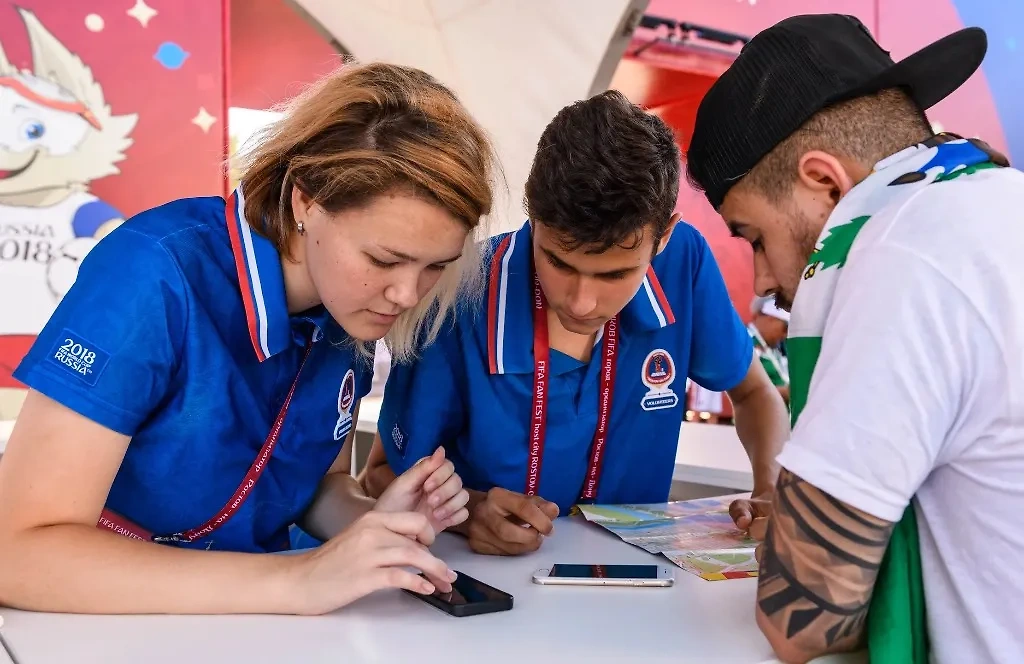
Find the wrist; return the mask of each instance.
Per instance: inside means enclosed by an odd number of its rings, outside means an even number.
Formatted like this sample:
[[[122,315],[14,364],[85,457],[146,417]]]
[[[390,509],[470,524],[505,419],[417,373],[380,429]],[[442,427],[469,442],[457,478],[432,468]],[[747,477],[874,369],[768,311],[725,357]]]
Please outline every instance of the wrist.
[[[254,554],[264,559],[266,566],[255,585],[260,588],[260,597],[257,601],[263,606],[265,613],[291,615],[302,615],[307,613],[306,588],[309,576],[308,570],[312,552],[293,554]]]
[[[774,477],[770,479],[766,478],[755,479],[754,485],[751,493],[751,497],[756,498],[766,496],[771,496],[775,490],[775,481]]]
[[[759,464],[755,467],[754,478],[754,486],[752,494],[754,496],[765,493],[773,493],[777,482],[781,467],[773,460],[772,462]]]

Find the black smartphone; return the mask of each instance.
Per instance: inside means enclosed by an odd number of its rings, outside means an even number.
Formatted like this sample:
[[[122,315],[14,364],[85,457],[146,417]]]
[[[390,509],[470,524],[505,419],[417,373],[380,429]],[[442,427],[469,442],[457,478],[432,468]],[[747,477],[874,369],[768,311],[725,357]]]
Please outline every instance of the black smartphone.
[[[463,573],[456,571],[458,575],[451,592],[443,593],[436,591],[430,595],[424,595],[406,590],[405,592],[426,602],[452,616],[461,617],[511,610],[513,606],[513,596],[475,579]]]

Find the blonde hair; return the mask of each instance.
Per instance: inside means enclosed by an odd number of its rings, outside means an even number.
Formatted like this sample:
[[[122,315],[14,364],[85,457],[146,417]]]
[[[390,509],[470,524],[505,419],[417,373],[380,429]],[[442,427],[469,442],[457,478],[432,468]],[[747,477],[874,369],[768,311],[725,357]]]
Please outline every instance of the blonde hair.
[[[486,284],[483,275],[481,249],[474,237],[493,204],[492,176],[497,162],[489,139],[449,89],[423,71],[403,66],[375,63],[345,66],[309,87],[285,107],[285,115],[257,136],[255,145],[240,156],[240,182],[245,194],[245,214],[257,231],[271,241],[282,256],[290,259],[290,242],[297,229],[291,206],[292,191],[295,187],[330,213],[357,206],[397,188],[407,188],[442,207],[465,225],[468,233],[462,257],[446,268],[434,288],[413,308],[400,315],[385,340],[396,362],[414,359],[420,346],[433,342],[460,299],[478,299]],[[372,353],[372,343],[359,344],[366,354]]]

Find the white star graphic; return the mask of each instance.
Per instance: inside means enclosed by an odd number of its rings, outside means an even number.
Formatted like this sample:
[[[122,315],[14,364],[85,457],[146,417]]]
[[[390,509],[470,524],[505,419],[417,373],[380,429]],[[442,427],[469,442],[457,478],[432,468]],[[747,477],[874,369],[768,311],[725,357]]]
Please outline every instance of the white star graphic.
[[[196,125],[204,131],[207,134],[211,126],[217,122],[217,118],[208,113],[204,107],[200,107],[199,111],[194,118],[192,118],[191,122]]]
[[[128,15],[138,20],[142,27],[147,27],[149,21],[159,13],[156,10],[146,4],[144,0],[136,0],[134,6],[126,12]]]

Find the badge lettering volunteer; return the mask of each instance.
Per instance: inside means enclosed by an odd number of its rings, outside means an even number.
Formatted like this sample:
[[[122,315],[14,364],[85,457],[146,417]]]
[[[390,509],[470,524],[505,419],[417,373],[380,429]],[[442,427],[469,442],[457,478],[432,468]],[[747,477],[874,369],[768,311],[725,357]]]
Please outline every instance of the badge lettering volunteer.
[[[650,411],[675,407],[679,403],[679,398],[670,387],[675,378],[675,365],[670,355],[665,349],[655,349],[648,354],[642,366],[641,373],[641,380],[649,390],[641,400],[641,407],[646,411]]]

